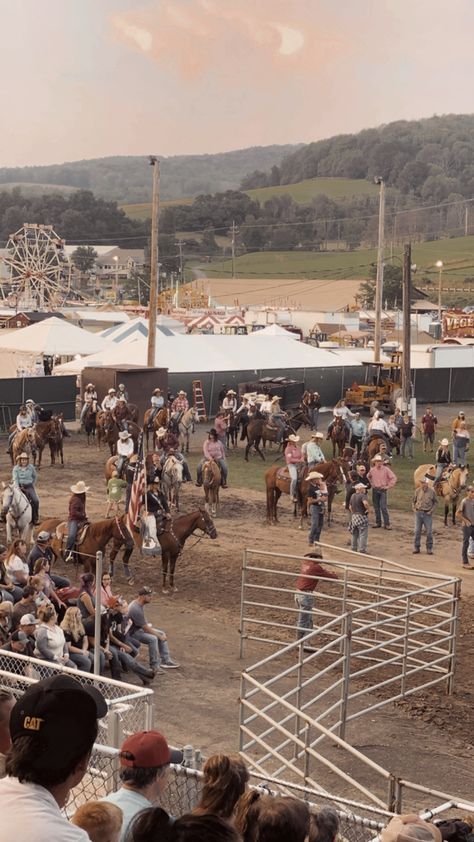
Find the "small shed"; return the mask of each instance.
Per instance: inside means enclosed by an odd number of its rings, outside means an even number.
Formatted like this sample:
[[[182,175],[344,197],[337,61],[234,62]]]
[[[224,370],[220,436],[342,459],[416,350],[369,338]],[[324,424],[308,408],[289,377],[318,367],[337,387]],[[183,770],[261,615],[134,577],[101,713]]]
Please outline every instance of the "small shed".
[[[139,416],[139,423],[142,422],[145,410],[150,408],[150,400],[154,389],[160,388],[166,398],[168,391],[168,368],[149,368],[123,364],[119,366],[110,365],[98,367],[85,367],[81,374],[81,396],[84,392],[86,385],[90,382],[95,384],[100,403],[111,387],[117,389],[119,384],[123,383],[128,394],[130,403],[137,405]]]

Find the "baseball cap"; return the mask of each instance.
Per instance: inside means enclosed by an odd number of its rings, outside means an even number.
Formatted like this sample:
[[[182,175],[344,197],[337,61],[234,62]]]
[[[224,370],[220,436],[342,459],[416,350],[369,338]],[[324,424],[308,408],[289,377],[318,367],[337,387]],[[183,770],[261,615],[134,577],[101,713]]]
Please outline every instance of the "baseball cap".
[[[183,752],[170,749],[166,739],[161,733],[155,730],[138,732],[127,738],[122,745],[119,756],[121,765],[130,768],[153,768],[162,766],[172,763],[180,764],[183,759]]]
[[[51,536],[49,532],[45,531],[42,531],[38,533],[36,541],[41,543],[46,542],[50,539]]]
[[[139,589],[138,594],[140,596],[146,595],[150,595],[154,592],[153,591],[150,587],[146,586],[143,586],[143,587]]]
[[[416,814],[395,815],[381,833],[381,842],[412,842],[413,839],[420,840],[424,842],[442,842],[442,835],[440,829],[435,825],[429,822],[424,821]]]
[[[19,630],[16,630],[18,631],[13,632],[10,639],[12,642],[27,643],[28,641],[28,637],[23,631]]]
[[[23,615],[20,620],[20,626],[23,625],[35,625],[39,623],[39,621],[33,614],[29,613],[24,615]]]
[[[54,764],[62,765],[90,749],[95,736],[96,721],[107,714],[107,703],[101,692],[91,685],[82,685],[74,678],[65,674],[53,676],[37,682],[29,687],[16,703],[12,710],[10,718],[10,732],[13,743],[17,738],[24,736],[36,737],[38,744],[38,751],[34,762],[37,769],[50,767]]]

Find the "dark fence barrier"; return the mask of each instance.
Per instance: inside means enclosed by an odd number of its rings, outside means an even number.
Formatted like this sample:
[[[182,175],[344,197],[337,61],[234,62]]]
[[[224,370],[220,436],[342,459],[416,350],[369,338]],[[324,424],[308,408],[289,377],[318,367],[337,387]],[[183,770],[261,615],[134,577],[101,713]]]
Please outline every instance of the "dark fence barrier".
[[[76,398],[77,391],[76,384],[76,377],[72,375],[58,377],[33,377],[0,379],[0,429],[5,432],[10,425],[15,422],[19,408],[26,400],[31,399],[36,403],[54,412],[63,413],[64,420],[70,421],[75,419]]]

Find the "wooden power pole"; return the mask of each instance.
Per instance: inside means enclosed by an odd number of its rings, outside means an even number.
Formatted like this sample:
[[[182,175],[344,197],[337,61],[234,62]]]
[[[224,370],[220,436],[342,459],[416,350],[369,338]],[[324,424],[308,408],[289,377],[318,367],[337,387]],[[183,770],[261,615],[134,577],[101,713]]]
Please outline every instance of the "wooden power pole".
[[[157,309],[158,287],[158,241],[159,219],[159,199],[160,177],[160,164],[158,160],[155,156],[150,156],[150,164],[153,168],[152,218],[151,233],[151,258],[149,308],[148,331],[148,352],[147,363],[148,367],[155,367],[156,343],[156,331]]]
[[[406,244],[404,248],[403,263],[403,347],[402,370],[402,399],[403,409],[407,411],[410,409],[411,391],[411,244]]]
[[[384,255],[384,227],[385,205],[385,186],[382,178],[376,178],[375,181],[380,186],[379,201],[378,249],[377,260],[377,268],[375,298],[375,318],[374,341],[374,361],[379,363],[381,352],[382,305],[383,295]]]

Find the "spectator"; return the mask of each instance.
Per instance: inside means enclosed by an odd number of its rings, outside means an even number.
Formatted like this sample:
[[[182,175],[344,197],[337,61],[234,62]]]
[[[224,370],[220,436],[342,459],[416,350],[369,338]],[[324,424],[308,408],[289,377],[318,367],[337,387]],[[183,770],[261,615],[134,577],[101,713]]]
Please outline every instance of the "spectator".
[[[0,544],[0,601],[7,601],[12,603],[16,603],[21,598],[22,590],[19,586],[13,584],[13,577],[6,569],[6,562],[7,548],[2,544]]]
[[[34,589],[35,593],[35,598],[36,614],[39,607],[50,603],[43,591],[44,578],[41,574],[37,576],[32,576],[29,581],[29,585]]]
[[[451,423],[451,427],[453,439],[454,439],[455,431],[457,427],[458,427],[460,422],[465,422],[465,415],[464,411],[459,411],[458,415],[457,416]]]
[[[360,412],[356,412],[354,418],[350,421],[351,431],[350,446],[355,449],[357,458],[361,456],[362,443],[367,434],[367,426],[365,421],[361,417]]]
[[[57,624],[57,615],[53,604],[47,604],[38,608],[38,618],[40,622],[37,629],[35,656],[43,660],[70,667],[75,669],[76,665],[69,657],[69,653],[63,630]]]
[[[221,754],[215,754],[208,758],[203,768],[203,786],[199,803],[193,811],[194,815],[213,814],[230,821],[232,819],[237,801],[246,791],[249,775],[246,765],[239,756],[232,756]]]
[[[107,519],[113,511],[119,517],[121,513],[121,507],[124,497],[124,492],[127,486],[127,481],[119,477],[118,472],[114,470],[111,477],[108,481],[107,486],[107,505],[105,515]]]
[[[55,588],[70,587],[70,579],[56,574],[52,570],[55,558],[51,545],[51,534],[46,531],[41,531],[37,536],[36,541],[29,554],[27,560],[29,567],[30,575],[33,575],[34,567],[39,558],[45,558],[49,560],[50,566],[49,575],[54,584]]]
[[[107,706],[101,693],[93,687],[82,687],[72,676],[58,675],[32,684],[12,708],[10,720],[10,730],[12,742],[6,765],[8,777],[0,781],[0,812],[2,819],[0,830],[0,842],[10,842],[13,830],[19,838],[41,842],[56,840],[63,842],[87,842],[87,833],[71,825],[61,812],[68,800],[70,791],[80,783],[86,771],[92,748],[98,734],[97,719],[107,715]]]
[[[131,637],[148,646],[150,667],[157,674],[162,673],[163,669],[177,668],[181,665],[171,659],[166,633],[162,630],[156,629],[145,619],[144,606],[151,602],[152,590],[145,586],[139,590],[137,598],[129,604],[128,618],[131,622],[129,633]]]
[[[22,630],[18,630],[13,632],[9,639],[1,648],[3,650],[11,653],[15,653],[32,656],[31,649],[28,653],[27,649],[29,642],[27,635]],[[22,672],[21,665],[19,669],[11,670],[13,672]]]
[[[113,804],[102,801],[89,801],[78,808],[71,820],[72,824],[85,830],[91,842],[119,842],[123,819],[123,814],[121,809]]]
[[[48,600],[54,604],[58,613],[58,616],[62,619],[67,606],[60,598],[56,592],[55,584],[50,575],[50,562],[47,556],[37,559],[34,568],[34,576],[39,576],[41,579],[41,584],[42,590]]]
[[[158,731],[153,730],[139,732],[127,738],[122,745],[119,757],[121,769],[120,774],[122,785],[117,791],[106,796],[105,802],[115,804],[123,811],[123,823],[120,838],[120,842],[125,839],[130,824],[135,816],[143,810],[152,806],[154,801],[162,794],[166,787],[167,781],[167,772],[170,763],[181,763],[183,758],[182,753],[170,749],[164,736]]]
[[[381,842],[402,842],[412,838],[416,840],[424,840],[424,842],[442,842],[442,834],[440,829],[435,825],[429,822],[423,821],[416,813],[411,815],[397,815],[393,817],[385,828],[381,832],[380,836]]]
[[[12,632],[12,615],[13,607],[11,602],[2,602],[0,605],[0,646],[7,642]]]
[[[10,716],[11,711],[15,703],[15,698],[9,690],[5,689],[0,689],[0,778],[5,777],[5,773],[6,755],[11,746],[11,742],[9,726]]]
[[[462,564],[464,569],[473,569],[468,558],[468,549],[470,539],[474,539],[474,485],[468,486],[468,494],[461,503],[456,513],[456,517],[461,520],[463,528],[462,557]]]
[[[323,479],[323,475],[316,471],[312,471],[305,477],[309,484],[307,492],[307,502],[310,508],[311,518],[311,524],[308,539],[309,545],[312,546],[319,543],[324,521],[324,513],[327,500],[327,489]]]
[[[421,420],[421,428],[423,436],[423,452],[433,452],[433,446],[438,420],[434,414],[431,406],[427,406],[426,411]]]
[[[297,640],[301,639],[313,629],[313,615],[312,613],[315,601],[314,593],[318,585],[319,578],[324,578],[337,579],[338,575],[327,570],[318,562],[322,559],[322,551],[316,551],[307,554],[301,565],[300,574],[296,582],[296,588],[298,592],[295,595],[295,602],[299,612],[297,623]]]
[[[19,627],[23,615],[31,615],[36,616],[37,607],[36,602],[34,597],[36,592],[34,586],[28,585],[23,588],[21,599],[13,606],[12,619],[13,630]]]
[[[369,517],[369,505],[367,497],[367,485],[362,481],[357,481],[354,486],[354,493],[351,498],[349,504],[349,508],[351,515],[350,523],[351,539],[351,549],[356,552],[366,554],[367,552]]]
[[[407,452],[408,458],[413,459],[413,446],[414,432],[416,428],[410,413],[406,413],[403,417],[403,420],[400,428],[401,444],[401,457],[404,459]]]
[[[355,484],[358,482],[363,483],[367,490],[371,489],[370,482],[367,477],[367,470],[365,464],[361,462],[355,465],[355,471],[351,472],[351,481],[346,484],[346,491],[345,508],[349,509],[350,500],[355,491]]]
[[[11,576],[14,584],[22,588],[28,584],[28,580],[30,573],[28,564],[26,560],[27,556],[27,544],[21,539],[15,539],[8,550],[5,561],[6,570]]]
[[[235,826],[242,835],[243,842],[258,842],[262,840],[269,842],[305,842],[308,833],[310,821],[310,814],[308,806],[302,801],[292,797],[285,797],[263,794],[257,790],[250,790],[242,796],[237,805],[236,812]]]
[[[389,467],[383,464],[382,455],[378,454],[372,459],[372,466],[367,475],[367,477],[372,487],[372,499],[376,521],[374,528],[381,528],[383,517],[384,528],[388,530],[392,529],[390,521],[387,503],[387,493],[390,488],[394,487],[397,481],[397,477]]]
[[[466,452],[469,448],[470,439],[470,435],[465,421],[461,420],[455,428],[453,438],[453,460],[456,465],[461,466],[465,466],[466,462]]]
[[[77,606],[80,610],[82,618],[85,619],[95,616],[95,576],[90,572],[86,573],[83,573],[80,577],[81,586],[77,600]]]
[[[76,665],[79,670],[92,673],[94,660],[93,654],[89,649],[89,642],[82,621],[81,612],[77,606],[72,606],[67,608],[62,621],[61,625],[67,645],[70,660]]]
[[[33,614],[24,614],[21,619],[19,629],[26,635],[28,639],[26,647],[25,654],[31,657],[34,657],[34,652],[36,644],[36,629],[39,622]]]
[[[111,582],[112,581],[111,576],[109,572],[103,572],[101,578],[101,605],[108,606],[110,600],[115,598],[112,591]],[[94,596],[96,592],[95,589]]]
[[[161,842],[242,842],[240,834],[225,820],[215,815],[209,814],[202,815],[186,814],[174,821],[165,811],[158,807],[154,807],[142,811],[133,821],[127,842],[150,842],[157,839]]]
[[[134,640],[126,634],[126,627],[127,623],[126,616],[128,612],[128,605],[124,600],[113,598],[109,602],[109,640],[111,652],[115,654],[121,668],[125,670],[130,670],[138,675],[145,686],[149,685],[155,676],[154,671],[145,667],[141,662],[136,659],[140,646],[139,642]]]
[[[315,814],[311,814],[310,827],[308,842],[336,842],[338,835],[340,822],[339,817],[336,811],[329,807],[324,807]]]
[[[413,501],[413,510],[415,514],[415,524],[414,547],[413,554],[420,554],[421,535],[424,526],[426,535],[426,546],[427,554],[433,555],[433,512],[437,503],[437,496],[434,490],[430,487],[428,477],[422,476],[420,487],[416,489]]]

